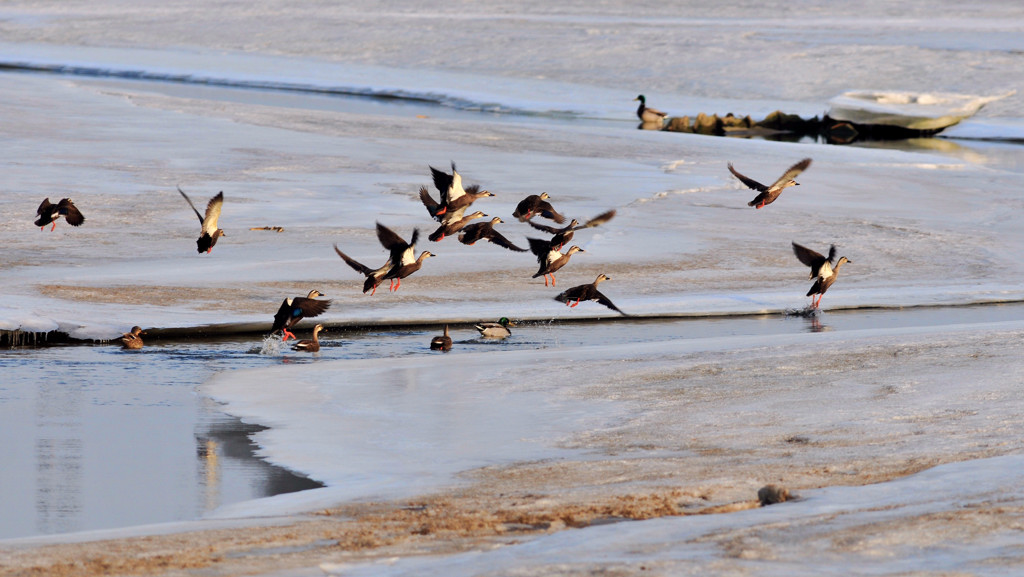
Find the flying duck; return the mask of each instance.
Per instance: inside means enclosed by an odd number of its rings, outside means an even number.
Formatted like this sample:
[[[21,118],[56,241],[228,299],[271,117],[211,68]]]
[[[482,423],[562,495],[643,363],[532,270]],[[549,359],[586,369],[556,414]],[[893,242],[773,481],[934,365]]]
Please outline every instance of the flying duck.
[[[271,334],[281,330],[284,341],[296,337],[288,329],[305,317],[315,317],[326,311],[330,307],[331,300],[322,301],[314,299],[325,295],[316,290],[311,290],[306,297],[300,297],[286,298],[277,312],[274,316],[274,322],[271,330]]]
[[[546,201],[551,197],[545,192],[538,195],[529,195],[518,204],[513,216],[523,222],[527,221],[534,216],[538,214],[544,217],[552,220],[559,224],[565,222],[565,217],[555,211],[551,204]]]
[[[446,236],[454,234],[464,228],[470,221],[487,216],[482,211],[477,211],[467,216],[463,216],[466,207],[447,212],[445,216],[453,215],[451,219],[445,218],[440,226],[432,233],[428,237],[429,241],[437,242],[441,240]]]
[[[47,197],[42,202],[37,210],[37,219],[34,224],[40,227],[41,231],[45,229],[46,224],[52,224],[51,231],[55,230],[56,222],[62,215],[68,224],[77,227],[84,223],[85,218],[73,203],[70,198],[61,199],[58,204],[52,204]]]
[[[392,263],[390,259],[381,267],[377,269],[372,269],[361,263],[351,258],[341,251],[335,243],[334,248],[337,254],[352,268],[358,272],[364,274],[366,278],[364,282],[363,289],[364,295],[367,291],[371,291],[372,297],[377,287],[382,282],[384,275],[392,268]]]
[[[816,301],[812,296],[812,303],[811,308],[815,309],[819,307],[822,296],[835,281],[841,266],[845,263],[853,263],[844,256],[840,258],[833,268],[832,264],[836,255],[836,245],[831,245],[828,258],[819,253],[794,242],[792,244],[794,253],[801,262],[810,267],[809,279],[816,279],[806,296],[818,295]]]
[[[555,235],[549,242],[552,250],[561,250],[564,244],[572,240],[575,231],[598,226],[612,219],[616,215],[616,210],[609,210],[589,220],[585,224],[580,225],[578,220],[574,219],[565,227],[561,228],[557,228],[535,223],[532,220],[527,222],[534,228]]]
[[[448,325],[445,325],[443,335],[433,337],[430,343],[430,349],[433,350],[449,351],[452,347],[452,340],[449,334],[449,330]]]
[[[482,322],[475,325],[475,327],[480,333],[483,338],[494,338],[503,339],[512,335],[509,327],[516,326],[506,317],[502,317],[496,322]]]
[[[201,234],[197,241],[197,252],[201,254],[211,252],[219,237],[227,235],[222,229],[218,228],[218,220],[221,212],[223,201],[223,192],[221,191],[209,201],[206,209],[205,216],[198,211],[193,203],[180,187],[177,187],[179,192],[193,209],[198,218],[201,223]]]
[[[421,186],[419,192],[420,199],[433,219],[443,222],[446,216],[455,211],[464,210],[478,199],[495,195],[485,190],[481,191],[477,184],[464,189],[456,189],[462,193],[458,196],[452,197],[450,190],[448,194],[442,193],[440,202],[435,201],[426,187]]]
[[[645,123],[663,123],[667,114],[656,109],[650,108],[646,106],[646,99],[644,95],[640,94],[633,100],[640,102],[636,112],[637,115],[640,120]]]
[[[411,242],[405,242],[397,233],[377,222],[377,232],[379,241],[391,253],[390,260],[392,265],[382,278],[388,280],[393,280],[390,290],[397,291],[401,283],[401,279],[407,277],[420,269],[425,259],[434,255],[428,251],[423,251],[417,259],[415,255],[415,244],[418,240],[419,230],[414,228]]]
[[[595,300],[599,303],[625,316],[629,316],[613,304],[614,303],[598,290],[597,286],[600,282],[611,279],[605,275],[601,273],[593,283],[575,286],[565,291],[554,297],[557,301],[562,302],[571,307],[575,307],[582,301]]]
[[[320,349],[320,345],[318,337],[319,332],[324,330],[323,324],[317,324],[313,329],[312,339],[301,340],[292,345],[292,349],[297,351],[318,352]]]
[[[806,158],[792,166],[770,186],[766,186],[752,179],[741,174],[734,169],[731,163],[727,163],[729,171],[749,188],[760,192],[748,205],[759,209],[775,201],[784,189],[791,186],[800,185],[794,179],[811,165],[812,159]]]
[[[532,278],[543,275],[545,279],[545,286],[548,286],[547,277],[551,275],[551,286],[555,286],[555,280],[554,273],[567,264],[571,256],[577,252],[586,252],[578,246],[574,245],[564,254],[559,251],[552,248],[550,242],[545,240],[533,238],[528,238],[530,245],[531,251],[537,256],[540,267],[538,271]]]
[[[134,326],[130,332],[123,334],[120,338],[123,349],[141,349],[144,345],[140,335],[145,334],[140,326]]]
[[[494,229],[494,225],[505,222],[498,217],[493,217],[490,221],[486,222],[472,224],[464,227],[460,233],[458,238],[460,242],[466,245],[471,245],[480,240],[487,240],[502,247],[518,252],[526,252],[526,250],[515,245],[505,237]]]

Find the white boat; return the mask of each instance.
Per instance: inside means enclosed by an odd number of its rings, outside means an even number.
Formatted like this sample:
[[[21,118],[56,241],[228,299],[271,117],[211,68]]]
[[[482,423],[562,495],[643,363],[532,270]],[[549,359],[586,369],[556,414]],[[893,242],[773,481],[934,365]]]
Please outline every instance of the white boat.
[[[836,121],[843,121],[858,125],[877,125],[890,126],[925,132],[937,132],[975,114],[986,104],[1013,95],[1015,91],[996,96],[985,96],[950,93],[913,93],[909,92],[861,90],[846,92],[829,100],[830,109],[827,116]]]

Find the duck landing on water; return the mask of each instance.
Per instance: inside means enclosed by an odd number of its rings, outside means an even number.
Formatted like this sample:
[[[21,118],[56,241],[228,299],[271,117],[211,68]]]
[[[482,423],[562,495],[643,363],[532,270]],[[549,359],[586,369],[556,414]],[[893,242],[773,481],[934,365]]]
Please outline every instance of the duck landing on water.
[[[805,296],[812,296],[811,309],[818,309],[821,299],[830,286],[835,282],[840,268],[845,263],[853,263],[844,256],[839,258],[834,267],[832,265],[836,255],[836,245],[831,245],[828,257],[794,242],[792,246],[794,253],[801,262],[811,268],[809,279],[815,279],[814,283]],[[817,299],[813,299],[813,295],[817,295]]]
[[[281,331],[283,341],[296,337],[288,329],[306,317],[315,317],[326,311],[330,307],[331,300],[320,301],[314,299],[325,295],[316,290],[311,290],[306,297],[285,298],[274,317],[274,323],[271,330],[271,334]]]

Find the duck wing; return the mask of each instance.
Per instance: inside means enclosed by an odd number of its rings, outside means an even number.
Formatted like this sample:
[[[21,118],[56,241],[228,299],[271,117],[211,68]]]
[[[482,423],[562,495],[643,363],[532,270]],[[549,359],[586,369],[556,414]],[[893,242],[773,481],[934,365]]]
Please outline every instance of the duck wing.
[[[589,220],[584,224],[573,228],[573,230],[580,230],[595,227],[610,221],[616,214],[616,210],[612,209],[596,216]]]
[[[595,300],[599,303],[625,316],[630,316],[624,312],[615,305],[613,304],[611,300],[598,290],[594,290],[593,300]]]
[[[734,169],[731,163],[728,163],[728,168],[731,173],[749,188],[763,193],[767,191],[768,187],[762,184],[757,181],[743,175]]]
[[[58,205],[58,213],[64,216],[67,223],[73,226],[79,226],[83,224],[85,219],[84,215],[77,208],[70,199],[62,199]]]
[[[305,297],[296,297],[292,299],[285,299],[277,312],[274,316],[274,323],[271,332],[275,332],[283,328],[288,327],[297,322],[303,318],[319,316],[329,308],[331,301],[327,300],[322,301]]]
[[[796,243],[792,242],[793,251],[796,256],[802,263],[811,268],[811,277],[817,276],[822,266],[826,263],[830,263],[834,259],[836,252],[835,245],[831,245],[829,259],[817,252]]]
[[[198,211],[193,203],[189,197],[183,191],[180,187],[176,187],[178,191],[188,203],[195,213],[201,224],[201,226],[204,222],[203,215]]]
[[[419,196],[421,201],[428,211],[431,216],[436,219],[438,218],[438,213],[443,207],[441,204],[434,200],[425,186],[421,186],[419,190]]]
[[[525,252],[528,250],[526,249],[518,247],[501,234],[492,228],[491,228],[486,236],[489,241],[504,248],[518,252]]]
[[[209,200],[205,213],[205,217],[201,219],[203,232],[212,236],[218,229],[218,222],[224,199],[222,191]]]
[[[392,262],[397,264],[402,263],[407,252],[410,252],[418,239],[419,232],[418,228],[413,231],[412,241],[408,243],[392,230],[378,222],[376,223],[378,238],[384,248],[390,251]]]
[[[363,264],[351,258],[341,251],[335,243],[334,248],[337,254],[353,269],[365,275],[370,275],[374,273],[374,270]]]
[[[566,228],[558,228],[536,223],[531,220],[528,220],[527,223],[534,228],[541,231],[551,234],[556,234],[566,232]]]
[[[784,183],[794,179],[801,173],[809,167],[812,161],[812,158],[805,158],[792,166],[781,176],[774,182],[770,188],[776,187]]]
[[[546,218],[550,219],[559,224],[566,222],[565,221],[565,217],[557,212],[549,202],[545,201],[541,201],[538,205],[536,211],[537,213]]]
[[[550,242],[545,240],[527,237],[527,239],[530,246],[530,251],[538,257],[539,263],[543,266],[546,262],[547,257],[551,250]]]

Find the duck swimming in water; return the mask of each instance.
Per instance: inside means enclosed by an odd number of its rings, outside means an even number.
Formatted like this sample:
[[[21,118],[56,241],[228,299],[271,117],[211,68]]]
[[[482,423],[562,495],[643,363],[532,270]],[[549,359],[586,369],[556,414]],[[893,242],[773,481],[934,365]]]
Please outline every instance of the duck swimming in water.
[[[638,118],[645,123],[663,123],[667,115],[667,114],[659,110],[652,108],[646,107],[646,99],[644,95],[640,94],[633,100],[641,102],[636,111]]]
[[[809,278],[816,280],[805,296],[812,296],[812,303],[811,308],[815,309],[819,307],[821,298],[828,289],[836,280],[840,267],[845,263],[853,263],[844,256],[840,257],[833,268],[832,264],[836,255],[836,245],[831,245],[828,257],[794,242],[792,244],[794,253],[801,262],[811,268]],[[812,295],[817,295],[816,301]]]
[[[312,339],[301,340],[292,345],[292,349],[297,351],[316,352],[320,351],[320,343],[318,339],[319,333],[324,330],[323,324],[318,324],[313,328]]]
[[[64,217],[67,223],[73,226],[81,226],[84,222],[85,218],[69,197],[62,199],[56,204],[52,204],[47,197],[42,202],[37,210],[37,220],[33,223],[44,231],[46,225],[52,223],[51,231],[55,230],[56,222],[59,218]]]
[[[759,209],[775,201],[784,189],[791,186],[800,185],[794,179],[811,165],[812,159],[806,158],[792,166],[769,187],[741,174],[733,168],[732,164],[728,162],[728,168],[733,175],[749,188],[760,193],[747,205]]]
[[[193,203],[179,186],[178,191],[193,209],[201,224],[201,232],[200,236],[197,240],[197,251],[199,254],[211,252],[219,237],[227,235],[222,229],[218,228],[218,222],[224,199],[222,190],[209,201],[204,215],[199,212]]]
[[[281,330],[284,342],[291,338],[296,336],[288,330],[302,319],[308,317],[315,317],[326,311],[330,307],[331,300],[320,301],[315,299],[325,295],[316,290],[311,290],[306,297],[300,297],[286,298],[275,315],[272,327],[271,334]]]
[[[531,251],[537,256],[540,267],[537,273],[533,275],[532,279],[543,275],[545,279],[545,286],[549,286],[547,277],[550,275],[551,279],[551,286],[555,286],[555,278],[553,273],[557,271],[567,263],[572,255],[578,252],[587,252],[578,246],[574,245],[564,254],[557,250],[552,249],[550,242],[545,240],[533,238],[528,238],[530,245]]]
[[[565,291],[554,297],[557,301],[562,302],[571,307],[575,307],[582,301],[594,300],[601,304],[625,316],[629,316],[612,303],[612,301],[598,290],[597,285],[606,280],[611,280],[606,275],[600,274],[593,283],[575,286]]]
[[[445,325],[443,335],[433,337],[430,343],[430,349],[433,350],[449,351],[452,347],[452,340],[449,334],[449,329],[448,325]]]
[[[513,216],[522,222],[526,222],[535,215],[539,215],[552,220],[559,224],[565,222],[565,217],[554,210],[551,204],[546,201],[551,197],[545,192],[538,195],[530,195],[525,198],[518,204]]]
[[[120,340],[124,349],[131,349],[135,350],[143,348],[144,344],[141,335],[146,333],[138,326],[134,326],[130,332],[123,334],[120,338]]]
[[[483,338],[492,338],[503,339],[511,336],[511,332],[509,328],[515,326],[507,317],[502,317],[496,322],[482,322],[475,325],[475,327],[480,333]]]

